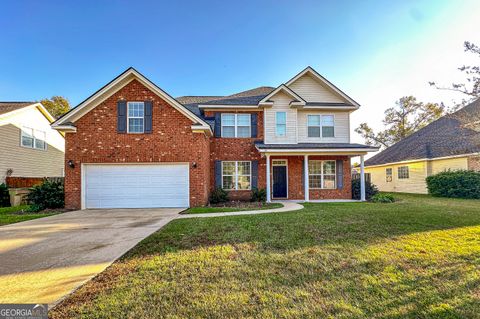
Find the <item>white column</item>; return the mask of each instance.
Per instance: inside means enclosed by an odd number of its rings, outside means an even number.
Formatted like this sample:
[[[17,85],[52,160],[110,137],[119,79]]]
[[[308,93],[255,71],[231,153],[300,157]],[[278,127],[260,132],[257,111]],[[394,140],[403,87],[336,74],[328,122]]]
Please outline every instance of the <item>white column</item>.
[[[270,176],[270,155],[267,154],[266,157],[266,197],[268,203],[272,202],[271,201],[271,195]]]
[[[308,160],[308,155],[305,155],[304,158],[304,185],[305,201],[309,201],[309,180],[308,175],[309,177]]]
[[[364,155],[361,155],[360,158],[361,165],[360,166],[360,175],[361,193],[361,201],[365,201],[366,200],[365,189],[365,181],[364,162]]]

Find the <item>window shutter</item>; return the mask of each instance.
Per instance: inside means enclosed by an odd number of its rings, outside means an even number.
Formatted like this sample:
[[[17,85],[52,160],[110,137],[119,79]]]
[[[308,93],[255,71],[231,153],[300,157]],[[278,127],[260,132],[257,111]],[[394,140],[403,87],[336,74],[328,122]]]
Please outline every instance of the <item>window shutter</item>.
[[[258,115],[256,113],[252,113],[254,114],[251,114],[251,136],[252,138],[256,138],[258,133],[257,132],[258,128],[257,127],[258,118],[257,120]]]
[[[215,119],[214,136],[217,137],[221,137],[221,113],[215,113]]]
[[[336,173],[337,185],[337,189],[343,189],[343,176],[344,178],[343,169],[343,161],[341,160],[337,160],[336,163]]]
[[[127,115],[126,117],[127,110],[127,102],[125,101],[118,101],[117,104],[117,132],[120,133],[126,133],[127,129]]]
[[[144,101],[145,112],[144,113],[144,133],[152,133],[152,117],[153,105],[152,101]]]
[[[257,162],[256,160],[251,162],[251,171],[252,177],[251,186],[252,190],[254,188],[258,188],[258,160]]]
[[[217,188],[221,188],[222,186],[222,162],[217,160],[215,162],[215,187]]]

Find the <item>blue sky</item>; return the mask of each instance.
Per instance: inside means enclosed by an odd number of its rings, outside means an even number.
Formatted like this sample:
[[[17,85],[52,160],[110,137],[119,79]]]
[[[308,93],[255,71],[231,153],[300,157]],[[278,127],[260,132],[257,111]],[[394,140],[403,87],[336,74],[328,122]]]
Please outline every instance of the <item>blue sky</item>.
[[[426,85],[427,80],[449,81],[463,53],[462,42],[468,40],[480,42],[478,30],[480,18],[473,16],[480,8],[476,1],[278,1],[16,1],[2,2],[0,13],[0,100],[35,100],[54,95],[66,96],[74,106],[127,68],[133,66],[173,96],[188,95],[225,95],[262,85],[276,86],[286,81],[309,64],[363,105],[354,122],[370,119],[374,126],[379,124],[383,111],[402,95],[415,94],[424,99],[444,98]]]

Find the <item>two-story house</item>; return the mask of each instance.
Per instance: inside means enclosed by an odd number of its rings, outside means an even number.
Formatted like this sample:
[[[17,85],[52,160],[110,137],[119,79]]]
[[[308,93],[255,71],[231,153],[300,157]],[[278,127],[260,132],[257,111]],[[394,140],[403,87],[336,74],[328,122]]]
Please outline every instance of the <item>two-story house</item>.
[[[358,109],[360,105],[311,68],[307,68],[277,88],[262,87],[227,96],[188,96],[173,98],[133,68],[127,70],[54,123],[52,127],[66,133],[65,181],[66,205],[71,208],[107,208],[182,207],[205,205],[212,190],[219,187],[228,191],[232,199],[249,199],[252,188],[266,188],[268,201],[275,199],[304,200],[339,199],[351,199],[350,157],[363,156],[377,148],[350,143],[350,113]]]

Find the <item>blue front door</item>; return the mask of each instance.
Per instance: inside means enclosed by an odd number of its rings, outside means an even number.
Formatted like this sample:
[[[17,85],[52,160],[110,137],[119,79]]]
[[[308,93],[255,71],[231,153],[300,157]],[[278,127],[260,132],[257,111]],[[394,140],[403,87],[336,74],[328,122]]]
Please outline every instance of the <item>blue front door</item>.
[[[273,197],[276,198],[286,198],[287,196],[287,167],[285,166],[273,166]]]

